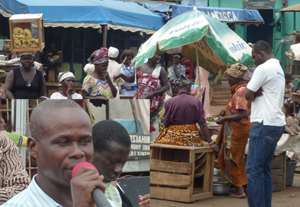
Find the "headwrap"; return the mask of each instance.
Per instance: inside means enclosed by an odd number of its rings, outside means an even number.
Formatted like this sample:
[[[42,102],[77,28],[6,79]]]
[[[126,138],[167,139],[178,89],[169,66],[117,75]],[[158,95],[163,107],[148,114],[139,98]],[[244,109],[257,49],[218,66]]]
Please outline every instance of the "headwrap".
[[[108,52],[108,57],[111,58],[117,58],[119,54],[119,50],[117,48],[113,47],[109,47]]]
[[[70,78],[76,79],[75,78],[75,77],[73,73],[71,72],[60,72],[58,76],[59,82],[62,83],[65,79]]]
[[[108,62],[108,49],[106,48],[101,48],[97,50],[92,53],[89,59],[91,63],[95,65],[100,64],[107,62]]]
[[[245,79],[244,78],[244,77],[247,71],[248,71],[248,67],[242,64],[238,63],[232,65],[225,71],[225,75],[235,78]]]
[[[95,69],[95,65],[91,64],[92,63],[87,63],[84,67],[84,69],[82,69],[86,72],[84,73],[91,74],[93,73]]]

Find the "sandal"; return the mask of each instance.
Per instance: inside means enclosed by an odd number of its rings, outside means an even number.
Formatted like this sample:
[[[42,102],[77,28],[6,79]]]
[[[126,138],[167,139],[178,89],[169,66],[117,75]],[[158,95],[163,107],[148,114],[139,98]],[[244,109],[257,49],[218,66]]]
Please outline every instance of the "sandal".
[[[230,193],[230,196],[234,198],[245,198],[246,196],[245,192],[241,192],[243,193]]]

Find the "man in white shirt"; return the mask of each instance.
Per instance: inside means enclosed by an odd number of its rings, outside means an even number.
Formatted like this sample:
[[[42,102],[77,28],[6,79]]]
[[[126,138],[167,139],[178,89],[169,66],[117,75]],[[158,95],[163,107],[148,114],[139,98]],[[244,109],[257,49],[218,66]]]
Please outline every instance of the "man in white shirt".
[[[79,170],[78,175],[72,178],[71,172],[74,166],[79,162],[92,160],[93,148],[90,119],[86,112],[76,103],[71,100],[47,100],[40,103],[32,112],[30,124],[31,136],[28,145],[32,155],[36,160],[38,169],[28,188],[18,194],[0,207],[94,207],[94,203],[91,197],[91,192],[97,187],[104,189],[103,177],[93,170],[83,168]]]
[[[257,67],[254,72],[250,81],[247,86],[246,99],[253,104],[251,104],[251,113],[250,120],[252,125],[250,131],[250,136],[248,157],[247,164],[248,186],[248,201],[249,207],[271,207],[272,203],[272,188],[271,165],[272,158],[278,141],[283,133],[285,122],[285,116],[282,110],[283,106],[285,87],[285,79],[283,70],[278,60],[273,57],[271,45],[264,41],[259,41],[253,46],[252,55]]]

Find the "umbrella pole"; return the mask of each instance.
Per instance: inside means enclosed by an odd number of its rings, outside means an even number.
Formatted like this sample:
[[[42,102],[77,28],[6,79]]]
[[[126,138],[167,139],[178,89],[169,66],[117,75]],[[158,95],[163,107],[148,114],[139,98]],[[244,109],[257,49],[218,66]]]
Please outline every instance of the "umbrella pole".
[[[202,90],[201,82],[200,79],[201,81],[200,75],[200,71],[199,66],[200,68],[199,60],[199,56],[197,47],[195,47],[196,57],[196,79],[195,81],[198,86],[197,95],[200,99],[200,100],[204,101]]]
[[[102,41],[103,39],[102,46],[103,47],[107,47],[107,40],[108,26],[106,25],[102,25],[102,33],[103,37]]]

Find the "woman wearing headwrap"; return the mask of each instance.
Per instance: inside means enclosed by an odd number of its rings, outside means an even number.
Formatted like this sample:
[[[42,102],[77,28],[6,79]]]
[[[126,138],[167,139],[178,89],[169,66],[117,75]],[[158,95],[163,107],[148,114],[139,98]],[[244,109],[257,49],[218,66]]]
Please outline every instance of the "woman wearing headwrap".
[[[125,49],[122,54],[121,57],[122,64],[121,67],[119,75],[115,76],[114,79],[117,82],[121,84],[119,84],[120,88],[120,94],[126,96],[134,96],[137,86],[136,88],[136,83],[134,83],[135,79],[135,71],[132,65],[131,64],[132,58],[133,60],[134,55],[133,51],[129,49]]]
[[[58,76],[59,83],[61,83],[62,87],[62,91],[56,92],[53,93],[50,97],[50,99],[83,99],[82,95],[78,93],[77,94],[74,90],[75,77],[73,73],[71,72],[60,72]]]
[[[169,83],[167,73],[163,67],[159,64],[160,58],[160,54],[155,54],[154,57],[150,58],[147,63],[136,69],[136,74],[138,87],[137,92],[135,96],[141,99],[150,99],[150,114],[151,132],[155,131],[153,125],[160,110],[163,104],[164,97],[164,93],[169,89]]]
[[[84,94],[84,96],[97,97],[103,97],[108,99],[111,98],[116,97],[117,93],[117,89],[116,88],[113,84],[109,75],[107,71],[108,63],[108,52],[107,48],[102,48],[93,52],[90,58],[91,64],[95,65],[95,69],[92,73],[87,75],[83,81],[82,90]]]
[[[232,185],[231,196],[239,198],[245,197],[244,187],[247,183],[247,179],[245,169],[245,160],[244,153],[248,138],[250,126],[249,115],[249,105],[245,97],[246,87],[246,81],[243,79],[247,71],[247,67],[241,64],[234,64],[224,72],[231,87],[231,92],[232,96],[229,101],[226,109],[217,122],[218,124],[222,124],[222,128],[217,141],[218,147],[219,145],[218,162],[219,166],[224,176]]]

